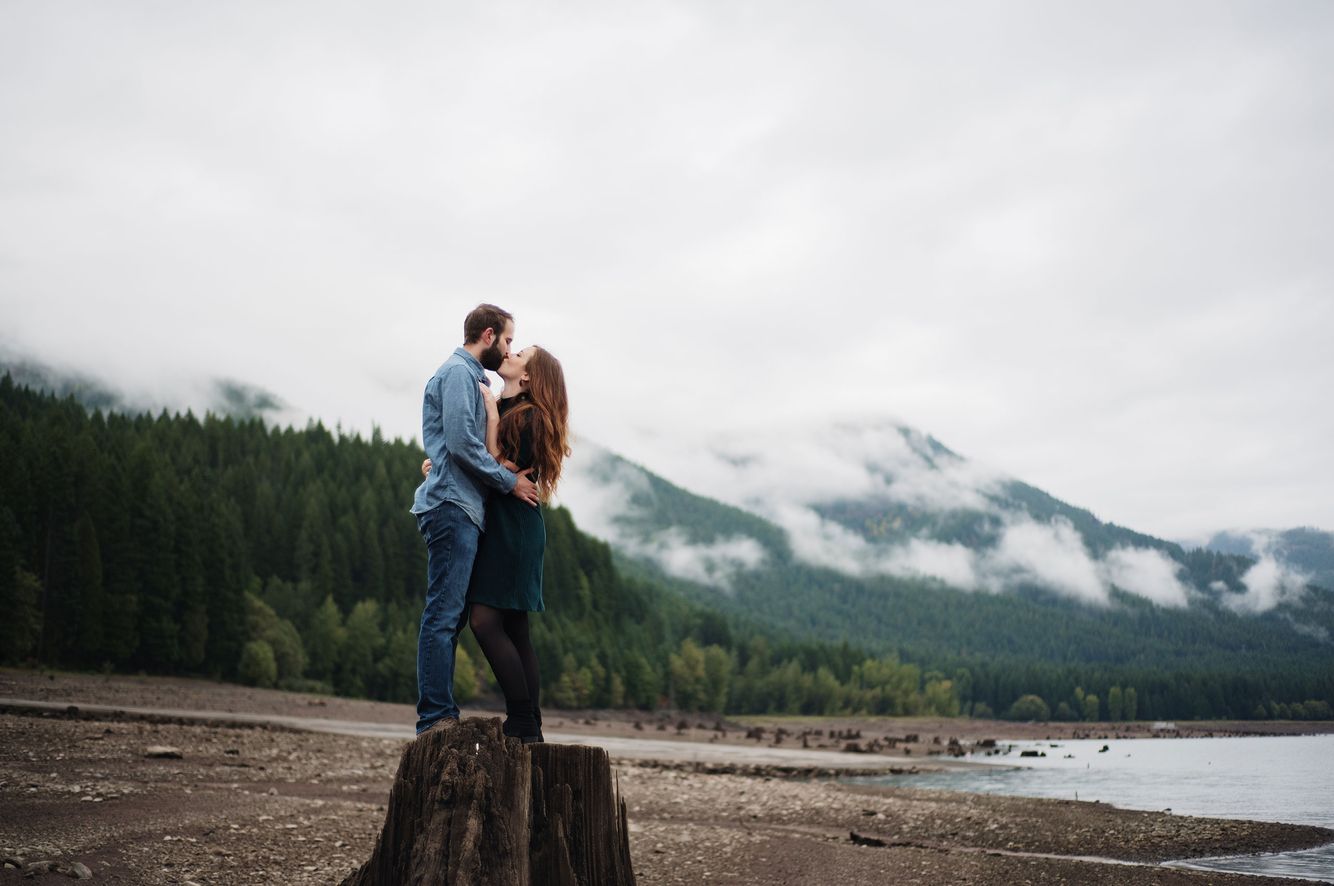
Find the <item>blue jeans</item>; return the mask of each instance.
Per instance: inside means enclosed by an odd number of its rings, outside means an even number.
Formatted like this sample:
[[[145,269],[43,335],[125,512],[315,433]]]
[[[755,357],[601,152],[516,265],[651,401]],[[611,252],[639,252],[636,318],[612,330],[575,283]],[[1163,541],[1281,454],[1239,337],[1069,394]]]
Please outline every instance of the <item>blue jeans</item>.
[[[463,510],[453,503],[446,502],[418,516],[418,526],[427,546],[427,594],[419,632],[417,667],[419,697],[416,731],[418,735],[442,718],[459,718],[459,709],[453,698],[453,682],[458,635],[465,622],[467,590],[479,539],[479,529]]]

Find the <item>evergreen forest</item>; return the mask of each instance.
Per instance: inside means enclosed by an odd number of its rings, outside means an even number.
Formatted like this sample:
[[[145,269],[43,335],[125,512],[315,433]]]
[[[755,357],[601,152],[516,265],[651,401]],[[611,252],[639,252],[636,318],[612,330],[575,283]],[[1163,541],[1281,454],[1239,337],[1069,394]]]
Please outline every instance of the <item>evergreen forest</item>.
[[[18,384],[6,373],[0,386],[0,663],[77,669],[186,675],[395,701],[415,701],[416,636],[424,588],[425,551],[409,508],[423,453],[415,443],[331,431],[317,422],[302,429],[269,425],[258,418],[105,412]],[[1003,614],[1015,653],[996,657],[967,651],[967,645],[887,644],[820,631],[803,635],[719,605],[614,558],[608,545],[578,530],[567,509],[546,508],[545,612],[533,617],[533,637],[543,673],[543,706],[741,713],[1004,715],[1022,719],[1331,718],[1334,667],[1322,656],[1203,657],[1191,661],[1147,651],[1128,663],[1085,657],[1074,647],[1063,659],[1024,656],[1051,624],[1027,624],[1012,609],[959,618],[969,600],[944,594],[939,612],[919,597],[892,597],[906,622],[974,625]],[[489,689],[489,669],[465,631],[456,680],[457,697],[465,704]]]

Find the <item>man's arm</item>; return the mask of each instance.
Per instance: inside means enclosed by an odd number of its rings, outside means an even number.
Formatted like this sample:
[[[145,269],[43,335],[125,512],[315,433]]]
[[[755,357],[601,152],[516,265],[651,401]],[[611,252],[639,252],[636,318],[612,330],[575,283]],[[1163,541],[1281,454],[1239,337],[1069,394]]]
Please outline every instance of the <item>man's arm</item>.
[[[497,490],[508,493],[515,489],[516,475],[502,467],[487,450],[476,420],[476,398],[481,396],[474,377],[465,367],[460,366],[444,373],[440,380],[441,418],[444,441],[450,456],[466,469]]]

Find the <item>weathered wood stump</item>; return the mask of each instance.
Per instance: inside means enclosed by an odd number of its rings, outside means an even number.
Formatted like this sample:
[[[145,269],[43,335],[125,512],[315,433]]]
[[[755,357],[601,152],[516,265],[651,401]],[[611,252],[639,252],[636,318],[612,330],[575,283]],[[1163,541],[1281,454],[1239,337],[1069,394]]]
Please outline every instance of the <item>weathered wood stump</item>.
[[[342,882],[344,886],[403,886],[407,884],[536,884],[540,886],[634,886],[624,805],[614,785],[607,752],[593,747],[543,744],[527,745],[502,735],[500,719],[470,719],[437,727],[414,740],[404,751],[390,795],[384,827],[368,862]]]

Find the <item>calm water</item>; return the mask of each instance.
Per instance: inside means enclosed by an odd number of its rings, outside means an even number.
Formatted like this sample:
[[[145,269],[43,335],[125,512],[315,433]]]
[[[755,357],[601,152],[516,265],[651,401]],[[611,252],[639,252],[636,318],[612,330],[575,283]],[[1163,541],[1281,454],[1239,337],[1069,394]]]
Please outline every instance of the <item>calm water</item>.
[[[998,794],[1100,801],[1127,809],[1170,810],[1175,814],[1301,823],[1334,828],[1334,735],[1317,736],[1059,741],[1013,743],[1008,754],[988,757],[976,754],[968,759],[992,765],[985,769],[872,779],[886,784]],[[1334,845],[1301,852],[1190,861],[1180,866],[1307,878],[1334,883]],[[1020,758],[1020,750],[1045,751],[1046,758]]]

